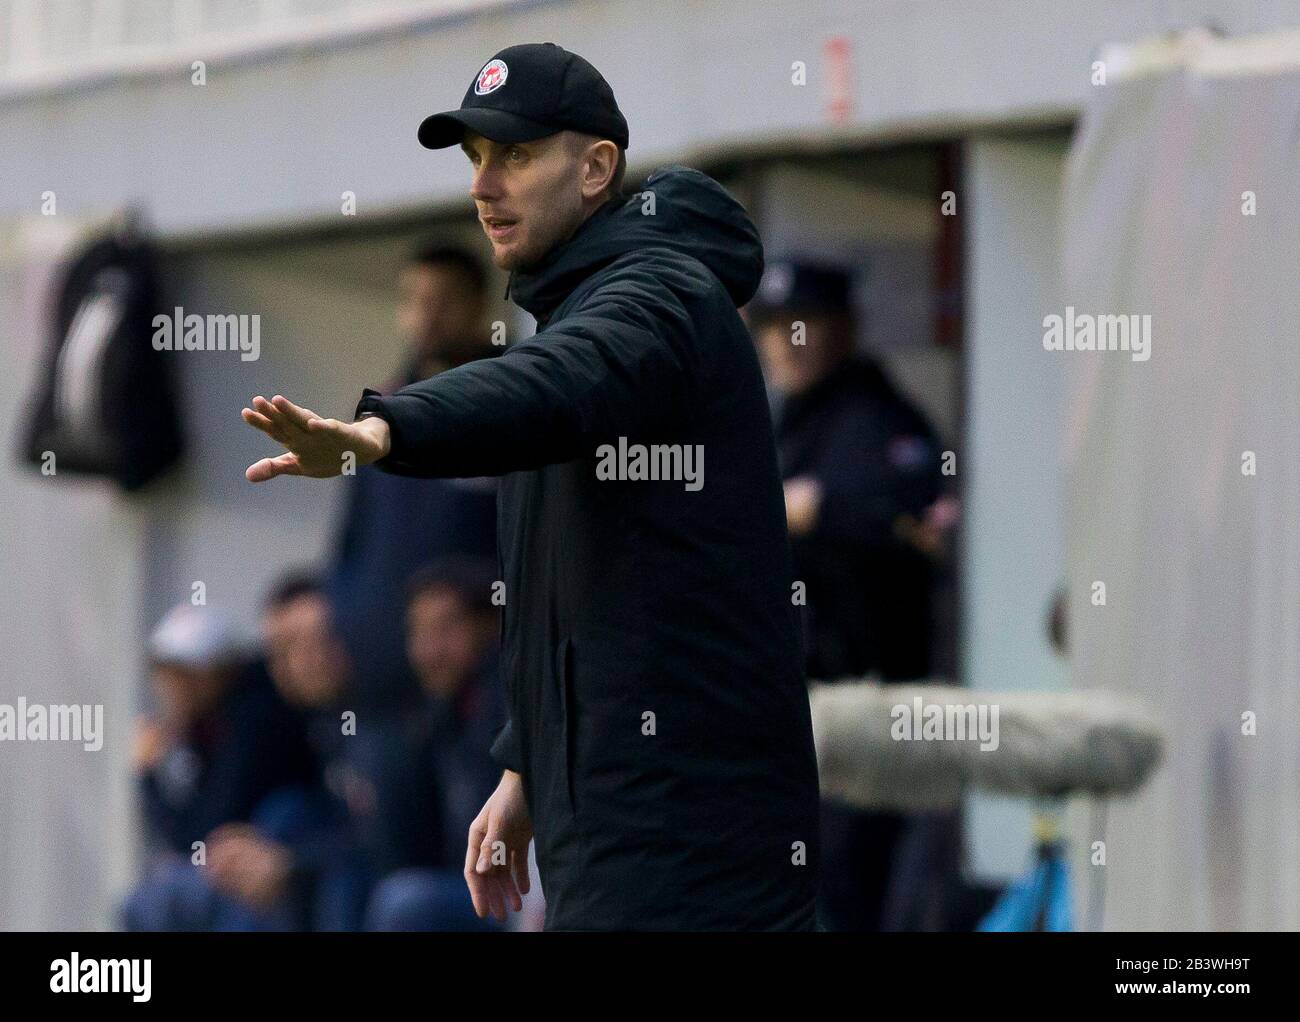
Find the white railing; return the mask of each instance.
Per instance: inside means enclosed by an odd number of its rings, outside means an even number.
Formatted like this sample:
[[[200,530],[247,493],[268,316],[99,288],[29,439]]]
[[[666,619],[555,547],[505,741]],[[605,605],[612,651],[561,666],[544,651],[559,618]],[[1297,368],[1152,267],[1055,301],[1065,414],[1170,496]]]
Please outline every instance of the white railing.
[[[476,7],[499,6],[503,0],[0,0],[0,86],[42,87],[91,74],[137,71],[176,59],[237,53],[288,44],[309,44],[393,29],[407,23],[454,15]]]

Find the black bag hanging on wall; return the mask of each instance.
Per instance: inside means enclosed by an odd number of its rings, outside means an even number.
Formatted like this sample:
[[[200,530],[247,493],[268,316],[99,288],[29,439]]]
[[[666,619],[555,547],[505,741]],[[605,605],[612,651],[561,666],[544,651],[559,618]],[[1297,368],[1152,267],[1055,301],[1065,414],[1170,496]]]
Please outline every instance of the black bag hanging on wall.
[[[152,348],[153,317],[160,312],[155,249],[129,222],[91,242],[68,264],[58,288],[51,339],[37,394],[28,407],[24,459],[39,467],[49,464],[47,452],[53,452],[54,475],[67,471],[112,477],[126,492],[139,489],[176,462],[184,443],[167,353]]]

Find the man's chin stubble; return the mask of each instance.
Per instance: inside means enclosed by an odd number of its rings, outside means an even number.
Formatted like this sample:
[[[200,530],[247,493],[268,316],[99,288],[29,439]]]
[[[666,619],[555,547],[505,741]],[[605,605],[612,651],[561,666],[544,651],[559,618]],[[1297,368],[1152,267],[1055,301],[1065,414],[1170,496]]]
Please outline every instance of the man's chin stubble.
[[[541,259],[530,259],[525,255],[514,253],[506,253],[499,260],[494,256],[494,261],[498,268],[510,272],[527,273],[541,262]]]

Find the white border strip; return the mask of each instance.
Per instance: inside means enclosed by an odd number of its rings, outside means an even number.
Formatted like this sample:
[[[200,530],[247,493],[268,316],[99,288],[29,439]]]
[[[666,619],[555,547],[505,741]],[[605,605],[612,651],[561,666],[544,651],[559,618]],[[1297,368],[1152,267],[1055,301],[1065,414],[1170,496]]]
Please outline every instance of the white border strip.
[[[1132,44],[1113,44],[1103,47],[1098,58],[1104,63],[1112,80],[1120,81],[1158,74],[1180,67],[1206,77],[1226,77],[1282,73],[1300,70],[1300,29],[1232,38],[1219,37],[1206,29],[1194,29],[1178,35],[1147,40]]]
[[[232,38],[230,33],[201,34],[160,45],[121,48],[84,62],[0,77],[0,104],[38,94],[46,95],[177,73],[178,66],[187,66],[195,59],[203,59],[208,66],[263,62],[280,57],[353,45],[364,45],[396,34],[427,31],[438,25],[502,9],[530,7],[543,0],[426,0],[422,4],[379,10],[350,9],[308,25],[290,23]]]

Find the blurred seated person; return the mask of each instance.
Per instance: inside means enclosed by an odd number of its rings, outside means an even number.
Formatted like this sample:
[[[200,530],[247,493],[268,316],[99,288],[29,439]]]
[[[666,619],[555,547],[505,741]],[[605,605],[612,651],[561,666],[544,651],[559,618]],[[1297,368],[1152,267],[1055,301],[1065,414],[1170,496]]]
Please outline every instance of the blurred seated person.
[[[332,624],[331,608],[319,583],[307,576],[286,579],[271,596],[265,616],[272,677],[286,701],[306,715],[309,738],[322,772],[328,811],[311,816],[315,825],[279,839],[252,825],[230,824],[213,833],[211,858],[213,881],[224,893],[259,911],[274,910],[309,891],[317,914],[345,924],[316,924],[316,928],[359,928],[365,899],[376,881],[385,878],[371,903],[372,928],[481,929],[458,868],[452,886],[441,873],[451,846],[460,858],[469,824],[481,806],[483,787],[493,790],[500,772],[486,755],[494,730],[505,720],[499,700],[489,715],[479,697],[496,695],[494,664],[498,624],[489,598],[492,575],[486,564],[454,561],[438,570],[439,587],[454,586],[457,601],[477,597],[488,610],[470,613],[438,591],[413,601],[413,613],[422,616],[420,661],[430,668],[435,693],[415,707],[387,712],[354,709],[351,662]],[[466,766],[479,766],[466,751],[480,745],[488,776],[479,781]],[[453,838],[447,830],[449,818],[461,832]],[[481,675],[495,682],[489,689],[477,682]]]
[[[412,800],[411,816],[423,829],[429,863],[395,872],[379,883],[368,908],[368,930],[439,931],[491,930],[499,927],[493,920],[477,918],[463,875],[469,827],[500,780],[500,769],[488,755],[492,739],[505,720],[504,697],[498,671],[499,610],[492,604],[493,564],[479,558],[449,557],[417,573],[410,582],[406,619],[408,654],[424,695],[424,705],[412,720],[411,740],[416,753],[413,776],[404,789]]]
[[[250,657],[231,621],[215,608],[184,604],[167,613],[149,638],[149,661],[157,711],[138,724],[133,749],[133,765],[139,781],[148,839],[154,847],[144,879],[123,906],[123,924],[134,930],[290,928],[287,918],[262,918],[218,896],[208,874],[209,837],[224,823],[283,819],[280,792],[314,784],[314,763],[299,721],[278,697],[262,664]]]
[[[292,572],[269,592],[263,607],[262,628],[270,675],[282,699],[300,714],[320,783],[280,794],[286,805],[292,804],[292,826],[265,827],[233,822],[216,829],[210,840],[209,864],[212,882],[225,895],[261,912],[297,911],[303,928],[330,931],[359,929],[372,874],[363,845],[364,816],[373,811],[373,791],[365,779],[366,750],[384,742],[382,724],[371,715],[363,721],[349,704],[352,666],[346,650],[332,628],[330,609],[318,577],[306,572]]]

